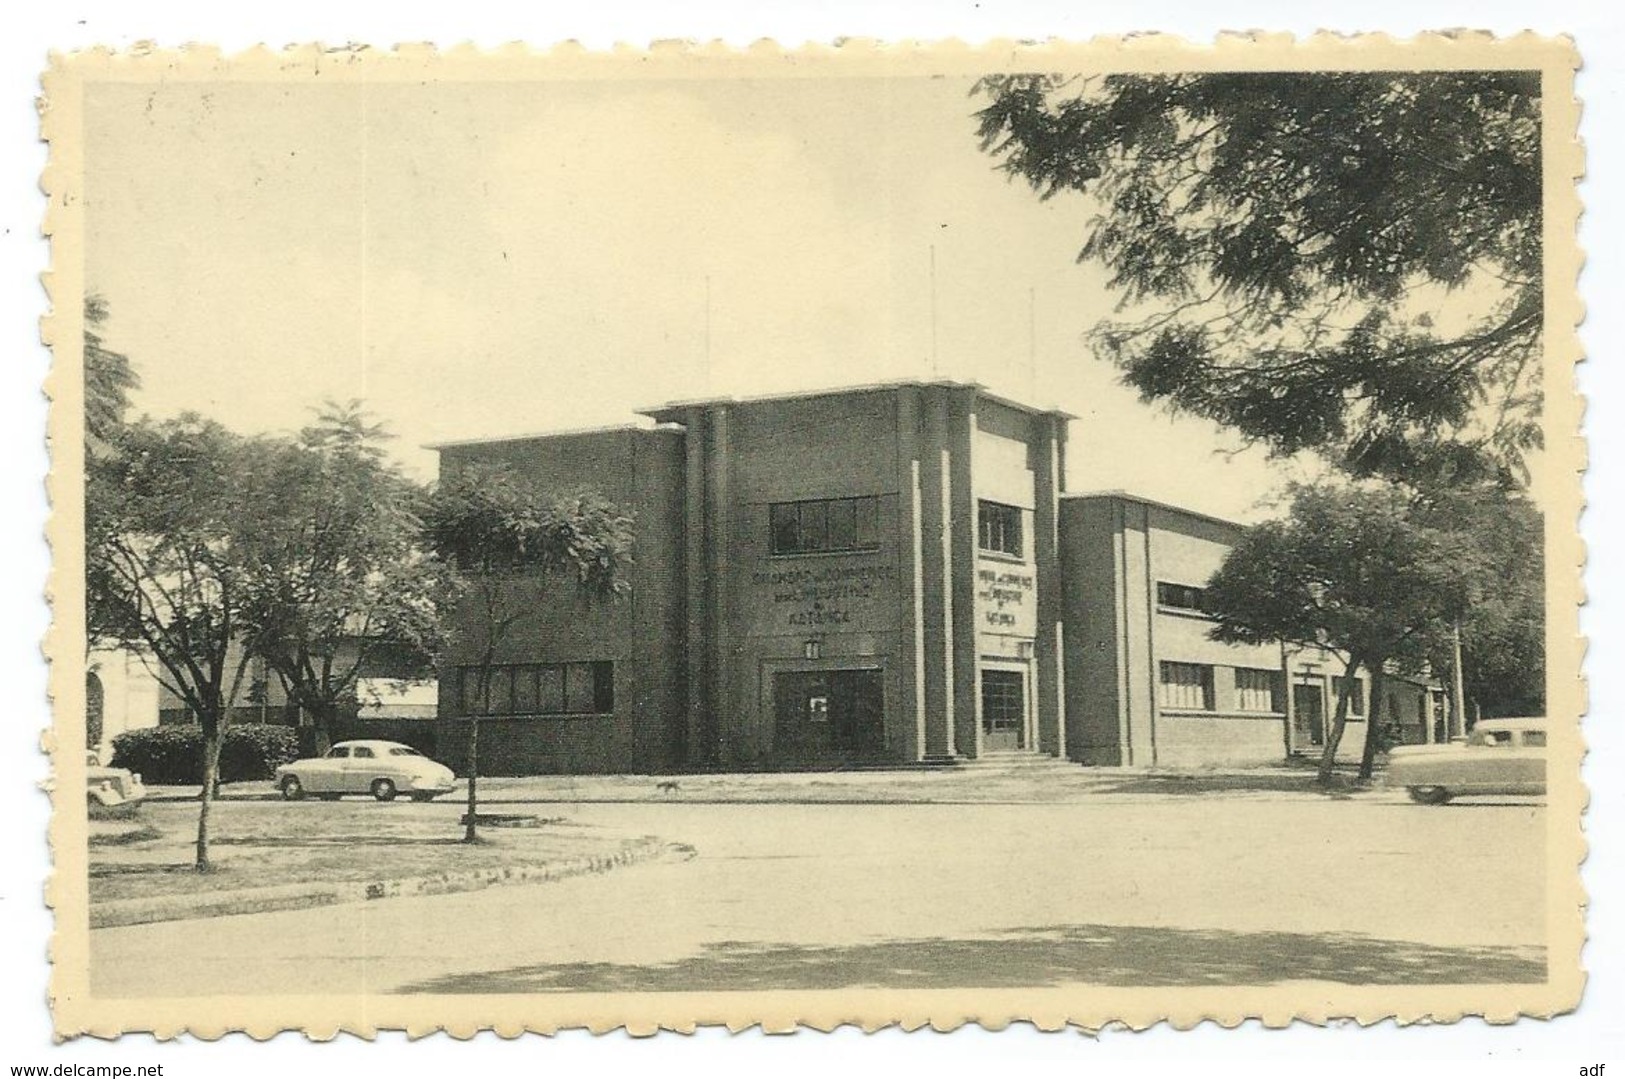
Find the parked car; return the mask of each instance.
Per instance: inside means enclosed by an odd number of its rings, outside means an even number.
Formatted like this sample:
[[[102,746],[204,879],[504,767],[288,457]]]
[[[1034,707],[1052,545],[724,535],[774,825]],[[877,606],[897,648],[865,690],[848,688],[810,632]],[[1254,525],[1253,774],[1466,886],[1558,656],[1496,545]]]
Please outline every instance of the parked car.
[[[389,801],[403,793],[418,801],[426,801],[455,788],[455,779],[451,770],[403,744],[379,740],[352,740],[335,744],[323,757],[298,760],[276,768],[274,782],[286,800],[298,800],[309,794],[333,800],[346,794],[370,794],[379,801]]]
[[[1442,804],[1457,796],[1492,794],[1515,795],[1543,795],[1546,791],[1546,720],[1539,718],[1481,720],[1465,740],[1439,745],[1401,746],[1390,751],[1387,778],[1388,786],[1405,788],[1413,800],[1426,804]]]
[[[90,814],[94,817],[115,817],[132,814],[146,797],[146,791],[140,775],[123,768],[102,766],[96,751],[87,751],[87,795]]]

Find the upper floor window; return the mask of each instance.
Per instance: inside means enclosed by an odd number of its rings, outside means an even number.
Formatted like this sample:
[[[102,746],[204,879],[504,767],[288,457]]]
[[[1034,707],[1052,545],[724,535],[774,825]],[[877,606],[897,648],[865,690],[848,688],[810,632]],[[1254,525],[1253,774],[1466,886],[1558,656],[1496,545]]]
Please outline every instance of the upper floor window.
[[[879,545],[878,499],[875,495],[849,498],[827,499],[772,504],[770,510],[771,550],[774,555],[877,550]]]
[[[1019,508],[985,500],[981,500],[978,506],[979,546],[982,551],[1019,557],[1023,556],[1022,512]]]
[[[1159,607],[1198,612],[1204,611],[1205,590],[1198,587],[1159,581],[1157,585],[1157,602]]]

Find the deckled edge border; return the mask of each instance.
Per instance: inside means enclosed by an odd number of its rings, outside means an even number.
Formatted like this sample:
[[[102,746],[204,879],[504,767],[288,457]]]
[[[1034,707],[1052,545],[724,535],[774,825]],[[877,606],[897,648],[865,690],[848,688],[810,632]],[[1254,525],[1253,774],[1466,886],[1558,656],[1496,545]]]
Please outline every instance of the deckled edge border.
[[[1425,68],[1528,65],[1543,70],[1548,432],[1567,450],[1545,466],[1560,474],[1571,459],[1574,474],[1554,489],[1548,511],[1548,682],[1580,717],[1587,711],[1577,607],[1583,600],[1585,549],[1578,531],[1586,454],[1574,368],[1581,361],[1578,228],[1583,155],[1573,77],[1581,59],[1572,39],[1524,33],[1507,38],[1466,30],[1420,34],[1402,41],[1387,35],[1221,33],[1207,46],[1160,33],[1094,38],[1086,42],[884,43],[856,38],[785,51],[766,39],[745,48],[675,41],[592,52],[571,41],[541,51],[518,43],[493,49],[402,44],[387,53],[361,46],[296,45],[277,51],[261,46],[228,56],[208,45],[163,49],[146,42],[121,53],[101,48],[52,57],[42,80],[41,133],[51,153],[40,183],[47,200],[42,230],[51,243],[51,267],[41,278],[52,310],[42,318],[42,340],[54,353],[48,377],[51,515],[45,533],[54,555],[47,591],[54,617],[45,641],[54,722],[40,739],[59,790],[77,791],[84,762],[55,750],[82,737],[82,603],[65,610],[59,601],[81,597],[83,443],[80,364],[83,224],[80,207],[84,144],[78,129],[86,81],[125,68],[149,77],[155,65],[186,77],[237,76],[258,63],[280,78],[409,65],[530,65],[531,78],[560,77],[559,67],[573,64],[586,78],[619,73],[631,59],[690,68],[703,63],[719,78],[776,58],[785,65],[842,63],[882,72],[929,60],[946,67],[985,57],[979,69],[1065,67],[1085,58],[1105,70],[1200,70],[1292,48],[1298,70],[1409,67],[1372,61],[1372,51],[1427,50]],[[96,1000],[88,994],[88,917],[84,887],[87,852],[55,791],[49,836],[53,870],[44,894],[56,917],[49,996],[58,1039],[149,1032],[164,1040],[186,1035],[211,1040],[236,1031],[261,1040],[290,1029],[324,1041],[344,1032],[371,1039],[381,1030],[404,1030],[412,1039],[443,1032],[464,1040],[488,1029],[505,1038],[573,1029],[648,1035],[722,1025],[731,1031],[858,1028],[949,1031],[973,1023],[995,1031],[1020,1022],[1046,1030],[1148,1029],[1163,1023],[1184,1031],[1207,1021],[1229,1028],[1254,1020],[1274,1029],[1295,1023],[1449,1023],[1477,1014],[1494,1023],[1556,1016],[1577,1007],[1582,994],[1585,896],[1578,871],[1587,851],[1581,823],[1588,792],[1578,782],[1549,801],[1548,867],[1574,866],[1573,908],[1552,909],[1559,882],[1548,880],[1549,968],[1566,971],[1541,985],[1514,987],[1528,998],[1515,1006],[1437,1004],[1442,995],[1484,993],[1485,986],[1363,987],[1302,983],[1290,989],[1234,987],[805,992],[499,997],[267,997],[232,1001]],[[1578,771],[1584,748],[1577,726],[1571,760],[1554,759],[1554,771]],[[329,1018],[342,1003],[360,1007],[367,1020],[342,1023]],[[1188,996],[1212,1001],[1193,1007],[1176,1004]],[[224,1014],[258,1011],[248,1022]],[[1300,999],[1280,1007],[1287,992]]]

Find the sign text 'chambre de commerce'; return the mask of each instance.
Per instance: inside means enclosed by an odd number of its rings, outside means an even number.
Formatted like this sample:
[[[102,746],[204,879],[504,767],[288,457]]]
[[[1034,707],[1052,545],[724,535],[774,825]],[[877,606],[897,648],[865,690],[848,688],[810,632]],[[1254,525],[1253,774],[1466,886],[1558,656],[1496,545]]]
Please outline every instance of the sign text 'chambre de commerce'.
[[[752,622],[758,632],[843,631],[872,631],[888,629],[895,620],[895,567],[887,562],[786,567],[752,572],[749,591]]]

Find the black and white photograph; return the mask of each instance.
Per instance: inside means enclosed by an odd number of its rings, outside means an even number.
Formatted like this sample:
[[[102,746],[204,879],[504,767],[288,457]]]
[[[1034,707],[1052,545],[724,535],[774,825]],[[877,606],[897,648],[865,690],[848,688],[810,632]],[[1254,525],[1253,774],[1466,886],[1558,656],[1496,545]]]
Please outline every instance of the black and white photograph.
[[[1395,41],[1239,39],[1202,51],[1169,40],[986,49],[857,44],[798,52],[672,45],[641,52],[314,49],[59,55],[45,79],[52,370],[53,1018],[60,1037],[133,1031],[552,1030],[567,1026],[1076,1024],[1552,1017],[1582,1000],[1580,540],[1578,150],[1572,42],[1467,35]]]

